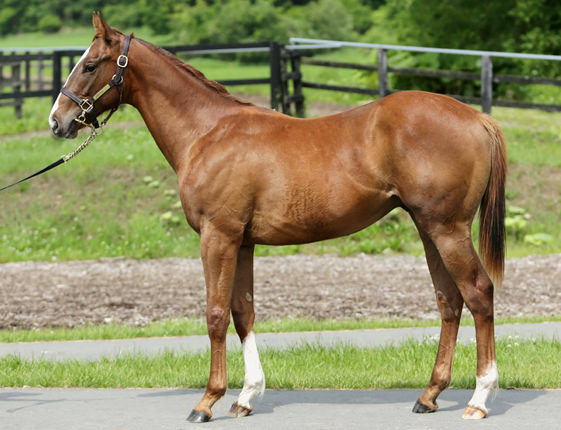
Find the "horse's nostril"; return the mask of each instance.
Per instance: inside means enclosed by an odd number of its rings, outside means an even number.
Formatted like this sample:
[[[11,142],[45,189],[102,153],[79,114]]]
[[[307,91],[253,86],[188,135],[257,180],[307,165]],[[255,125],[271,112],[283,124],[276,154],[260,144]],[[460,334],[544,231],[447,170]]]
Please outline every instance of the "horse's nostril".
[[[54,134],[57,135],[59,134],[59,131],[60,129],[58,121],[56,119],[52,119],[51,124],[51,129]]]

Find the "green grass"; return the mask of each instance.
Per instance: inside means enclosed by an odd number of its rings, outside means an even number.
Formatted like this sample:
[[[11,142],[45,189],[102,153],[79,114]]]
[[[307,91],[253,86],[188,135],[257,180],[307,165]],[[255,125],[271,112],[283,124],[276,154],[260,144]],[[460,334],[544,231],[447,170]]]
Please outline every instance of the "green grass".
[[[132,326],[109,324],[70,328],[63,328],[59,327],[28,330],[14,330],[6,329],[0,330],[0,341],[5,343],[14,342],[61,341],[88,340],[127,339],[132,338],[207,335],[206,322],[201,319],[171,319],[154,322],[144,326]],[[254,330],[258,333],[276,333],[318,331],[410,328],[414,327],[440,327],[440,321],[434,320],[401,320],[397,319],[377,320],[325,320],[287,319],[269,320],[256,322]],[[496,324],[513,324],[561,321],[561,316],[554,317],[531,317],[501,318],[497,319]],[[462,320],[462,325],[473,325],[473,320],[469,317]],[[229,333],[235,333],[232,323],[229,328]]]
[[[341,344],[330,348],[316,344],[303,344],[283,350],[265,349],[261,350],[261,358],[269,389],[362,389],[421,388],[426,386],[433,366],[437,348],[436,341],[428,340],[423,342],[409,341],[397,346],[389,346],[374,348],[363,348]],[[204,388],[208,377],[209,353],[177,353],[167,352],[152,357],[133,355],[91,362],[77,361],[55,362],[47,360],[30,360],[9,356],[0,359],[0,387],[81,387],[96,388],[161,387]],[[513,340],[505,339],[497,342],[497,355],[501,388],[561,388],[561,345],[560,341],[536,340]],[[475,388],[476,351],[474,344],[458,344],[455,355],[452,388]],[[242,388],[244,376],[243,356],[238,348],[228,354],[229,388]]]
[[[199,257],[198,236],[186,225],[178,200],[176,178],[144,126],[135,126],[124,129],[115,125],[119,120],[137,122],[140,118],[134,109],[128,108],[116,114],[115,121],[90,147],[70,163],[20,186],[3,192],[0,216],[0,262],[34,260],[67,260],[122,256],[135,258],[184,257]],[[507,194],[509,206],[521,207],[525,212],[524,227],[509,232],[507,248],[508,256],[561,252],[561,163],[561,144],[558,125],[561,115],[496,109],[496,116],[500,122],[503,115],[511,162]],[[257,247],[256,255],[282,255],[300,253],[350,255],[361,252],[373,254],[394,253],[423,254],[423,249],[414,226],[406,213],[396,210],[379,222],[362,231],[344,238],[312,244],[282,247]],[[49,136],[15,137],[0,142],[0,175],[3,184],[8,184],[42,167],[74,149],[84,137],[73,141],[59,141]],[[9,120],[12,112],[0,108],[0,134],[13,134],[11,130],[28,131],[47,117],[50,103],[30,105],[22,121]],[[528,241],[535,235],[543,233],[550,238],[547,242],[536,244]]]
[[[140,122],[141,118],[134,108],[126,108],[117,113],[104,134],[70,164],[3,193],[0,215],[0,261],[95,259],[101,257],[125,256],[134,258],[199,257],[198,236],[187,227],[178,202],[175,177],[143,125],[125,129],[115,126],[119,122]],[[522,208],[524,221],[508,229],[507,256],[514,257],[532,254],[561,252],[561,155],[561,114],[501,108],[494,108],[493,113],[502,125],[507,137],[510,168],[507,191],[508,206]],[[52,102],[48,98],[24,103],[22,119],[15,121],[12,108],[0,108],[0,176],[2,184],[17,180],[53,161],[62,154],[70,152],[80,141],[57,141],[47,136],[18,137],[17,133],[48,130],[47,119]],[[396,210],[373,226],[344,238],[311,244],[280,247],[257,247],[256,255],[322,254],[350,255],[361,252],[371,254],[397,253],[422,254],[423,248],[413,224],[404,211]],[[214,79],[267,76],[269,66],[198,57],[188,60]],[[369,76],[347,70],[331,70],[305,65],[306,79],[357,85]],[[361,103],[365,98],[349,98],[343,94],[312,91],[307,99],[353,104]],[[322,54],[322,58],[356,62],[357,51],[342,50]],[[267,85],[231,89],[252,93],[269,94]],[[362,62],[375,61],[363,52]]]

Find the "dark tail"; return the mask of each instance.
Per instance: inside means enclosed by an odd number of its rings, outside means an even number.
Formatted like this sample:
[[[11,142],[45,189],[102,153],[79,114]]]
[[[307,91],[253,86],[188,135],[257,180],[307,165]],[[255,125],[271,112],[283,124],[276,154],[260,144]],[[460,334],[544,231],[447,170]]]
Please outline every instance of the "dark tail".
[[[479,252],[484,266],[495,286],[500,287],[504,274],[505,244],[505,189],[507,166],[507,160],[504,135],[497,122],[487,115],[482,114],[480,118],[490,137],[489,142],[491,146],[491,164],[489,181],[481,202],[480,213]]]

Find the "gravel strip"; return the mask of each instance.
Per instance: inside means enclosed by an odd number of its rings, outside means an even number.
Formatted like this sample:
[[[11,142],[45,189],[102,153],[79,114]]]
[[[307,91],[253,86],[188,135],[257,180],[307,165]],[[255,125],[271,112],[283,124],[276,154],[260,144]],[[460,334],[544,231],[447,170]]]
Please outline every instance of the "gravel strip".
[[[70,327],[108,322],[121,324],[142,325],[160,319],[180,317],[203,317],[205,306],[204,279],[200,260],[175,258],[155,260],[134,260],[117,258],[91,261],[10,263],[0,265],[0,327],[30,328],[52,326]],[[299,256],[255,258],[255,305],[257,320],[287,317],[306,317],[314,319],[408,318],[419,319],[434,319],[439,317],[425,259],[411,256],[397,256],[387,257],[364,255],[342,258],[331,256]],[[546,255],[507,260],[504,287],[496,293],[496,316],[561,315],[561,255]]]

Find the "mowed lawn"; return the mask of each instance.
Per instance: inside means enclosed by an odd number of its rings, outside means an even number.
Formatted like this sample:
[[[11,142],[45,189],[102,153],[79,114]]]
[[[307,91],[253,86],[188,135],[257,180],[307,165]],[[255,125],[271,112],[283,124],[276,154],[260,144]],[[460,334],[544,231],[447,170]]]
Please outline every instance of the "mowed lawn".
[[[3,192],[0,216],[0,262],[35,260],[68,260],[123,256],[135,258],[199,257],[198,237],[186,224],[178,197],[176,178],[134,108],[126,107],[119,111],[103,133],[82,153],[68,164],[33,180]],[[506,133],[510,166],[507,187],[507,256],[561,252],[561,114],[499,108],[494,108],[494,114]],[[50,100],[43,99],[25,102],[23,119],[15,121],[12,109],[0,108],[0,177],[3,184],[8,184],[41,168],[74,149],[86,135],[76,140],[56,140],[49,135],[17,135],[22,132],[48,129],[46,119],[50,110]],[[270,255],[304,253],[349,255],[360,252],[372,254],[389,253],[407,253],[422,255],[423,249],[413,224],[404,211],[394,210],[382,220],[362,231],[347,237],[313,244],[279,247],[257,247],[256,255]]]
[[[437,351],[437,340],[429,339],[423,342],[410,341],[400,345],[374,348],[362,348],[343,344],[328,347],[317,344],[300,344],[283,350],[264,348],[260,354],[269,389],[302,389],[309,388],[326,389],[423,388],[428,382]],[[29,360],[14,356],[0,357],[0,387],[87,387],[91,388],[166,387],[201,388],[207,384],[210,355],[209,351],[205,353],[182,353],[166,352],[155,356],[127,355],[112,359],[103,359],[91,362],[83,361],[56,362],[48,360]],[[501,388],[561,388],[561,345],[560,341],[542,340],[503,339],[497,342],[497,355]],[[459,344],[456,350],[452,386],[456,388],[475,388],[476,350],[474,343],[467,345]],[[228,366],[229,384],[230,388],[242,388],[244,379],[244,366],[242,353],[239,348],[228,353]]]

